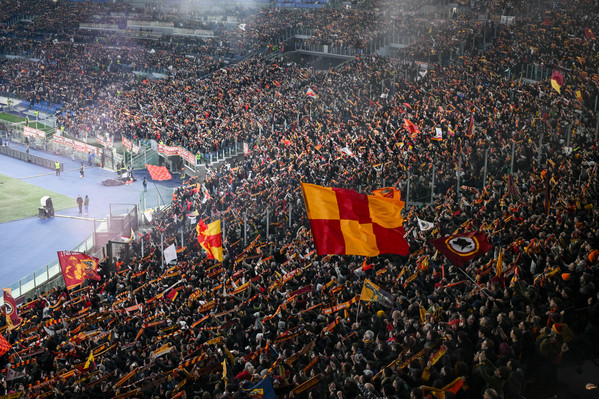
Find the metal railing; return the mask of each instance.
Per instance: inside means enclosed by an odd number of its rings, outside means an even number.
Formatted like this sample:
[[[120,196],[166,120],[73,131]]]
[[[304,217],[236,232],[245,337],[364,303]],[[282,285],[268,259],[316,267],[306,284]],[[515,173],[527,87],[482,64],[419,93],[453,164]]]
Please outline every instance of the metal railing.
[[[9,286],[12,291],[13,297],[18,298],[29,295],[30,296],[38,295],[43,292],[55,287],[65,287],[62,277],[58,258]],[[104,254],[104,245],[100,246],[96,245],[96,233],[103,229],[104,224],[107,228],[110,223],[109,218],[99,220],[94,220],[94,232],[83,240],[80,244],[70,250],[73,251],[87,253],[92,256],[103,258]],[[127,226],[127,230],[121,229],[122,230],[112,234],[112,238],[119,238],[123,234],[130,235],[130,226],[137,228],[138,224],[134,218],[140,218],[135,206],[124,215],[119,216],[119,211],[114,209],[111,203],[111,214],[116,215],[123,228]],[[0,307],[3,303],[3,298],[0,298]],[[124,204],[113,204],[122,206]],[[98,228],[95,227],[98,222]]]
[[[61,275],[60,265],[58,264],[58,260],[54,260],[54,261],[42,267],[31,274],[24,277],[17,282],[9,286],[12,291],[12,296],[16,298],[31,294],[38,294],[42,291],[52,287],[48,285],[64,287],[64,281],[59,278]],[[91,234],[71,251],[86,252],[94,248],[94,234]],[[95,253],[91,255],[96,255]],[[39,290],[40,292],[35,292]],[[1,302],[3,303],[3,298]]]

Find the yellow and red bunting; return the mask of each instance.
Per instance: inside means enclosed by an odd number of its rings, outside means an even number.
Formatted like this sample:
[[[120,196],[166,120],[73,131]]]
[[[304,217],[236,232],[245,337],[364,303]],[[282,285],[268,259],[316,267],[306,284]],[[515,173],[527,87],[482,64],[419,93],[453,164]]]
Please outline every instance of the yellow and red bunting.
[[[322,332],[324,333],[332,331],[339,323],[341,318],[338,316],[335,320],[324,328]]]
[[[335,306],[325,309],[324,309],[320,312],[326,315],[345,309],[349,308],[351,305],[359,301],[361,296],[357,295],[348,301],[345,302]]]
[[[435,352],[429,359],[429,361],[431,364],[432,365],[436,364],[447,351],[447,348],[444,344],[440,349]]]

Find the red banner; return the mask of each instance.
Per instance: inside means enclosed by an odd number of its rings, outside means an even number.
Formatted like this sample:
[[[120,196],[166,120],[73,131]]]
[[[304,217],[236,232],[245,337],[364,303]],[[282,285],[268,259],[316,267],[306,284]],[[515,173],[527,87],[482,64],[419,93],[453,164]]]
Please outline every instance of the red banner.
[[[179,155],[179,153],[180,147],[172,147],[160,144],[158,144],[158,147],[157,152],[168,156],[175,155]]]
[[[25,136],[33,136],[45,139],[46,137],[46,133],[40,130],[26,126],[25,126],[23,132]]]
[[[100,144],[106,147],[106,141],[104,137],[102,136],[96,136],[96,141]]]
[[[82,142],[76,141],[74,143],[74,147],[75,151],[82,152],[86,152],[87,146],[87,144]]]
[[[100,276],[97,273],[97,268],[99,261],[99,259],[87,255],[83,253],[70,251],[57,251],[58,258],[62,274],[68,290],[72,289],[82,284],[87,279],[100,280]]]
[[[338,305],[325,309],[322,310],[322,313],[326,315],[348,308],[353,304],[360,300],[360,296],[356,296],[348,301]]]
[[[125,148],[130,151],[132,150],[132,142],[124,137],[122,137],[122,143]]]
[[[179,155],[188,162],[195,166],[196,163],[196,157],[189,151],[183,148],[179,148]]]

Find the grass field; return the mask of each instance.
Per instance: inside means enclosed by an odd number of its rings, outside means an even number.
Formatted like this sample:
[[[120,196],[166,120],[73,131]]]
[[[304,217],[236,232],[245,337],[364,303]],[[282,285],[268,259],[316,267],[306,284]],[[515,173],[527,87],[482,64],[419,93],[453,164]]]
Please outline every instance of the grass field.
[[[56,130],[52,127],[47,125],[40,122],[30,121],[29,125],[30,127],[44,131],[47,133],[47,137],[52,135]],[[0,113],[0,122],[3,120],[10,123],[14,123],[25,122],[26,118],[11,114],[7,113]]]
[[[40,198],[46,195],[51,196],[55,210],[57,211],[77,206],[75,199],[38,187],[4,175],[0,174],[0,223],[8,222],[38,215],[38,209],[40,206]]]
[[[0,119],[5,120],[12,123],[21,122],[25,121],[25,118],[23,117],[18,116],[6,113],[0,113]]]

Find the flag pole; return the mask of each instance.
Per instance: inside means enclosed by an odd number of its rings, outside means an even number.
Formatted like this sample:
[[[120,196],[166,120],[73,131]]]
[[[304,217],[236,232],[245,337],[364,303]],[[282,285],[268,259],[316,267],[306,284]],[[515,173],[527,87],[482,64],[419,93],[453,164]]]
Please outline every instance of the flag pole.
[[[455,266],[457,267],[456,268],[462,272],[474,285],[478,287],[479,286],[475,280],[465,271],[460,267]],[[487,291],[486,293],[486,288],[480,287],[482,292],[489,298],[491,298]]]
[[[541,164],[542,150],[543,143],[544,133],[543,129],[537,129],[540,131],[539,138],[539,142],[537,158],[537,165],[539,168]]]
[[[244,212],[243,217],[243,237],[244,247],[248,246],[247,245],[247,214],[248,213]]]
[[[461,153],[458,158],[458,164],[457,177],[456,196],[456,202],[459,202],[460,196],[460,181],[462,165],[462,160]]]
[[[166,207],[166,203],[162,197],[154,180],[153,181],[154,185],[157,191],[157,198],[158,202],[157,206],[159,210],[160,208],[160,201],[162,201],[165,205]],[[159,201],[158,199],[159,197]]]
[[[224,214],[223,217],[221,219],[221,242],[223,243],[225,242],[226,234],[225,232],[226,224],[224,217]]]
[[[483,181],[481,190],[485,190],[484,189],[486,185],[487,168],[488,160],[488,148],[486,149],[485,150],[484,168],[483,175]]]
[[[15,352],[16,356],[19,358],[20,362],[23,362],[23,360],[19,354],[12,346],[12,345],[11,343],[11,347],[7,353],[10,353],[11,350]],[[7,371],[8,373],[8,368]]]
[[[435,176],[435,165],[433,164],[432,174],[431,191],[431,195],[430,204],[433,205],[434,201],[434,194]]]
[[[269,209],[267,206],[266,213],[266,238],[268,241],[269,237],[269,228],[270,220],[269,213]]]
[[[513,167],[514,169],[514,164],[515,146],[515,140],[512,141],[512,142],[510,166],[510,175],[514,176]]]
[[[407,177],[406,202],[406,207],[408,207],[411,205],[409,204],[410,198],[410,172],[408,169],[407,173]]]
[[[163,271],[164,269],[164,244],[163,233],[161,233],[161,267]]]

